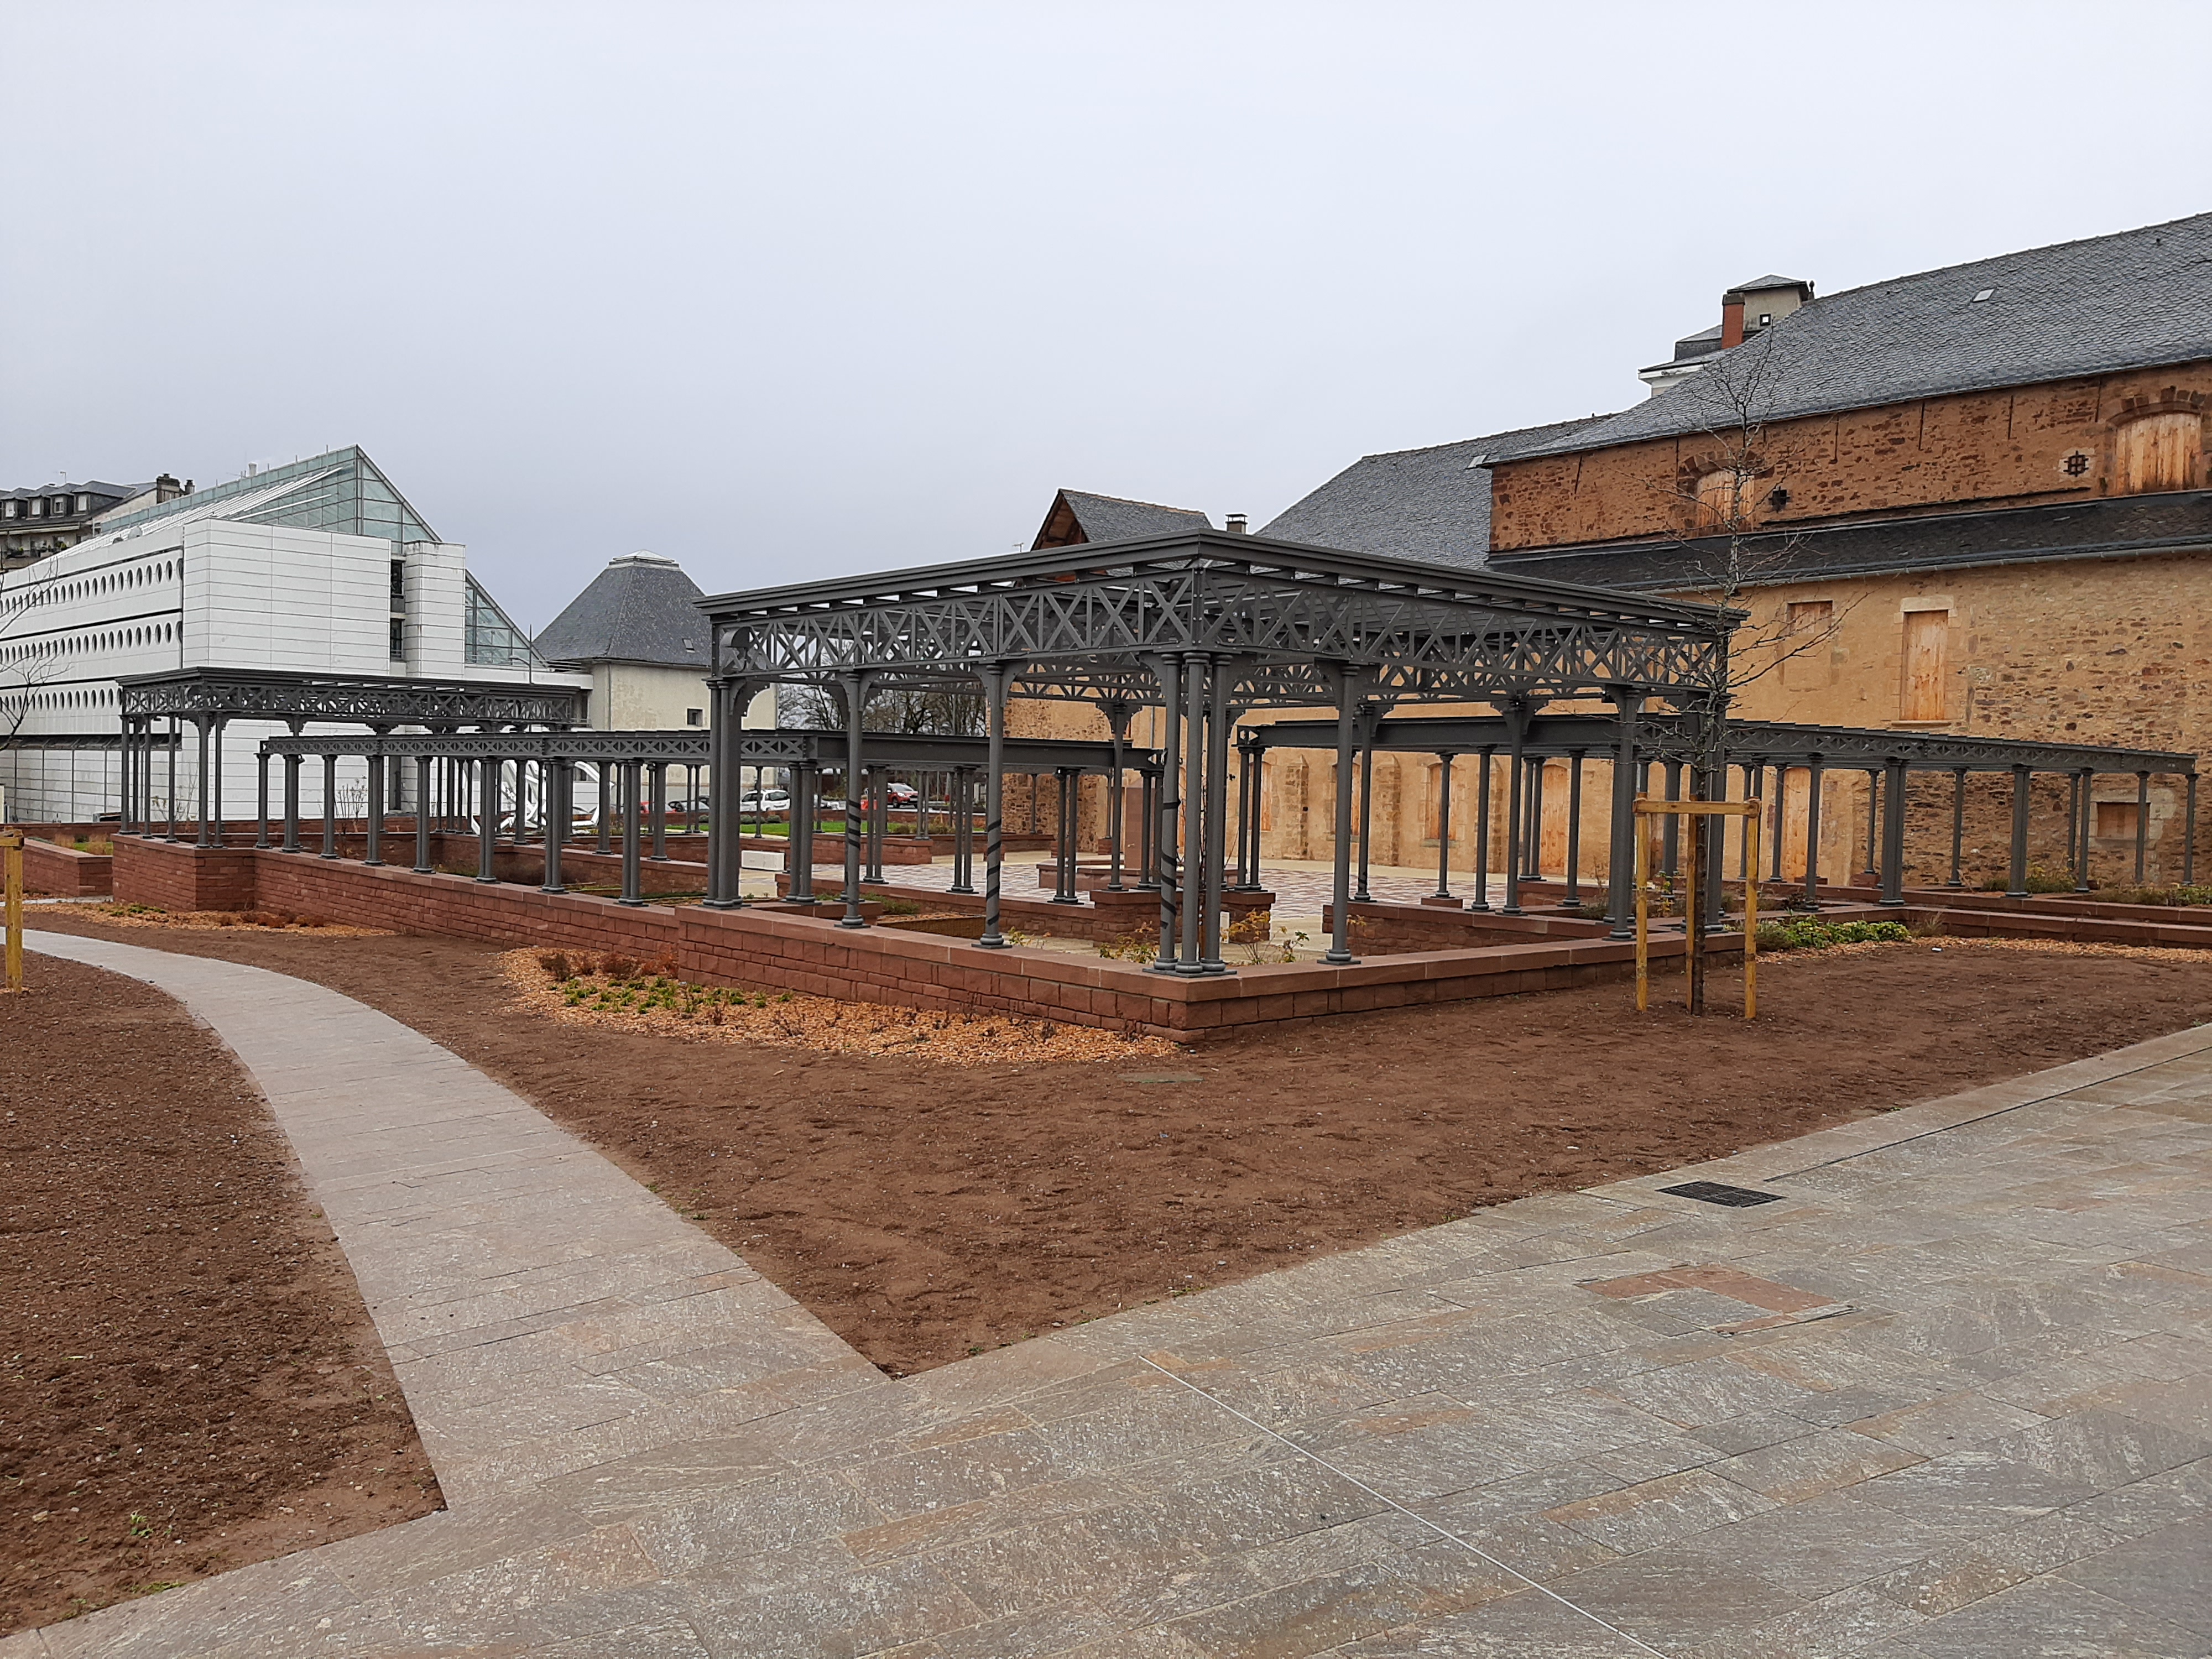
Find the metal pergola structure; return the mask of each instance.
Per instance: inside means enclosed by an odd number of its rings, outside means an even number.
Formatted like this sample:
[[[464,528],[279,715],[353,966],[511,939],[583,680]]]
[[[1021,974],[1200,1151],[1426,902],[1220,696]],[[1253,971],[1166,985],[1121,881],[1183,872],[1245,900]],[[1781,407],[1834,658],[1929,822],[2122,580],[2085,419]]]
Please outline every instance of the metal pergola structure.
[[[564,891],[562,824],[574,828],[574,778],[580,768],[596,770],[602,806],[594,826],[600,852],[612,852],[613,817],[621,816],[622,903],[642,903],[642,862],[666,860],[670,768],[687,769],[693,802],[718,748],[712,732],[690,729],[308,735],[266,739],[261,746],[259,846],[270,846],[268,762],[284,763],[280,848],[301,852],[300,769],[309,757],[324,761],[323,857],[337,857],[335,773],[340,757],[368,758],[372,779],[394,761],[416,767],[418,799],[434,799],[430,769],[441,763],[456,769],[447,811],[416,815],[416,871],[428,872],[438,822],[468,829],[478,837],[479,881],[491,882],[506,802],[516,802],[505,841],[542,847],[544,891]],[[744,730],[719,747],[735,769],[787,769],[794,781],[790,814],[791,900],[812,902],[813,846],[824,774],[843,774],[847,908],[856,914],[863,882],[880,882],[890,807],[882,782],[895,773],[946,775],[956,893],[973,893],[973,827],[985,745],[981,738],[871,732],[859,733],[860,765],[850,771],[853,739],[842,730]],[[1052,774],[1060,781],[1056,901],[1076,903],[1073,781],[1136,766],[1154,779],[1158,769],[1106,742],[1016,738],[1006,744],[1002,763],[1012,773]],[[742,815],[730,807],[723,832],[709,828],[708,902],[720,908],[738,906]],[[374,791],[365,823],[366,863],[384,863],[382,793]],[[916,809],[917,828],[927,835],[929,809],[925,801]],[[526,804],[538,802],[534,836]]]
[[[234,717],[284,722],[293,733],[262,744],[260,841],[269,843],[268,763],[284,763],[283,848],[299,851],[300,766],[324,756],[324,855],[335,856],[337,758],[369,758],[368,860],[380,862],[386,766],[412,761],[418,802],[443,799],[447,824],[476,824],[487,880],[504,802],[514,802],[514,839],[538,805],[550,888],[558,891],[578,768],[598,769],[599,846],[609,848],[611,801],[621,803],[626,902],[638,902],[642,838],[663,857],[668,767],[689,768],[694,811],[706,771],[707,903],[742,906],[739,789],[744,768],[777,767],[793,775],[791,896],[811,901],[811,841],[823,774],[842,775],[848,796],[896,770],[933,769],[947,775],[957,892],[975,890],[970,828],[980,796],[985,842],[982,947],[1004,948],[1000,909],[1006,775],[1050,772],[1060,779],[1057,899],[1075,902],[1075,781],[1106,778],[1112,888],[1121,887],[1124,779],[1133,770],[1144,781],[1135,885],[1159,893],[1158,971],[1220,974],[1224,894],[1258,886],[1260,758],[1269,747],[1334,750],[1334,927],[1326,962],[1349,963],[1349,904],[1364,895],[1369,783],[1376,751],[1473,756],[1505,769],[1506,911],[1510,913],[1541,839],[1544,760],[1572,759],[1568,835],[1579,836],[1582,759],[1612,763],[1608,913],[1625,927],[1632,902],[1632,799],[1655,763],[1679,796],[1692,755],[1744,771],[1810,774],[1807,889],[1817,887],[1820,779],[1824,770],[1864,770],[1882,787],[1882,897],[1901,902],[1906,776],[1916,769],[1954,775],[1953,880],[1956,883],[1967,775],[2007,773],[2014,780],[2011,888],[2024,890],[2029,783],[2044,772],[2070,777],[2069,844],[2087,850],[2092,777],[2124,774],[2184,777],[2195,823],[2196,758],[2188,754],[1737,720],[1703,745],[1697,710],[1727,678],[1729,638],[1740,613],[1500,573],[1375,557],[1212,531],[1066,548],[709,598],[714,718],[705,731],[583,731],[584,693],[567,688],[198,670],[125,680],[125,824],[141,820],[155,723],[184,720],[198,730],[204,787],[213,733]],[[872,696],[912,689],[981,694],[984,737],[907,737],[865,730]],[[845,711],[839,731],[744,730],[741,714],[761,690],[781,683],[819,686]],[[1018,697],[1090,703],[1109,733],[1103,741],[1024,739],[1007,732],[1008,705]],[[875,788],[872,813],[845,812],[845,926],[862,927],[861,882],[880,878],[884,790]],[[1327,708],[1332,719],[1244,725],[1254,711]],[[436,813],[416,813],[416,866],[427,869]],[[1132,720],[1146,708],[1158,715],[1157,744],[1131,743]],[[1228,787],[1232,743],[1246,762],[1233,807]],[[1449,894],[1449,786],[1438,888]],[[1482,813],[1478,868],[1487,870],[1488,811]],[[1570,854],[1570,902],[1579,898],[1577,859]]]
[[[1203,532],[1039,551],[708,598],[719,732],[761,687],[783,682],[825,686],[852,712],[884,689],[980,690],[987,707],[985,949],[1006,945],[999,923],[1006,708],[1013,696],[1086,702],[1100,709],[1118,751],[1139,708],[1159,711],[1159,772],[1151,856],[1160,898],[1159,970],[1192,974],[1224,973],[1220,920],[1227,882],[1228,755],[1234,728],[1254,708],[1318,707],[1334,710],[1340,781],[1349,776],[1364,714],[1382,705],[1489,702],[1518,730],[1552,701],[1605,696],[1626,711],[1654,696],[1684,697],[1725,676],[1729,636],[1740,617],[1723,609],[1584,588],[1513,574],[1349,553],[1237,534]],[[1352,792],[1337,788],[1334,926],[1325,962],[1348,963]],[[848,715],[857,769],[860,721]],[[1515,739],[1509,759],[1517,781],[1522,749]]]
[[[2038,775],[2062,775],[2069,781],[2068,855],[2080,890],[2087,891],[2092,781],[2100,774],[2136,778],[2136,880],[2143,880],[2148,846],[2149,779],[2177,775],[2185,781],[2183,884],[2193,880],[2197,757],[2181,752],[1730,719],[1722,763],[1740,773],[1744,799],[1759,794],[1761,779],[1771,778],[1771,802],[1778,814],[1793,769],[1808,775],[1804,896],[1814,901],[1819,890],[1821,780],[1828,771],[1863,772],[1881,810],[1878,832],[1870,811],[1866,869],[1878,872],[1882,904],[1903,904],[1907,781],[1913,772],[1948,774],[1953,780],[1949,887],[1960,887],[1967,780],[1972,774],[2008,775],[2013,782],[2008,887],[2012,896],[2026,896],[2032,780]],[[1521,726],[1498,716],[1372,717],[1360,732],[1358,863],[1354,901],[1365,898],[1372,760],[1376,752],[1421,752],[1440,759],[1438,899],[1449,895],[1451,762],[1465,756],[1479,760],[1478,801],[1490,800],[1492,763],[1517,744],[1524,759],[1570,761],[1565,902],[1579,904],[1583,765],[1593,757],[1613,767],[1613,857],[1607,881],[1607,917],[1624,937],[1632,918],[1632,869],[1623,878],[1632,830],[1623,817],[1657,764],[1664,769],[1666,799],[1681,799],[1685,755],[1694,744],[1688,715],[1624,708],[1613,713],[1537,714]],[[1240,734],[1245,836],[1237,854],[1238,884],[1257,880],[1260,761],[1268,749],[1333,747],[1333,722],[1284,721],[1249,726]],[[1540,765],[1516,787],[1519,823],[1505,856],[1504,913],[1517,914],[1520,883],[1534,878],[1546,807]],[[1489,869],[1490,814],[1478,816],[1475,870]],[[1784,840],[1776,823],[1768,880],[1784,879]],[[1666,826],[1665,872],[1675,872],[1677,830],[1671,818]],[[1720,882],[1706,886],[1708,915],[1718,915]],[[1486,885],[1468,908],[1491,910]]]
[[[470,726],[483,729],[564,729],[582,724],[588,693],[579,688],[500,680],[454,680],[204,667],[120,677],[121,821],[126,830],[148,824],[155,757],[165,750],[167,762],[168,836],[177,837],[176,775],[183,726],[194,730],[198,779],[197,841],[211,845],[222,834],[223,732],[233,720],[284,724],[296,735],[309,725],[364,726],[378,734],[407,726],[434,733],[451,733]],[[373,768],[369,785],[372,799],[380,808],[383,779]],[[262,782],[266,823],[265,761]]]

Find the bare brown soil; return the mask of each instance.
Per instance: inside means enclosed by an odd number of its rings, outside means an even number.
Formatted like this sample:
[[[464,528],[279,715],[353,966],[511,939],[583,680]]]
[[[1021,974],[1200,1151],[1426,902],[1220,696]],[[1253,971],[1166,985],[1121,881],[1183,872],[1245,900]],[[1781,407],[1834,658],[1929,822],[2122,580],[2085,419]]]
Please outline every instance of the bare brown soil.
[[[444,1042],[591,1139],[893,1373],[914,1371],[1083,1319],[1390,1236],[1516,1197],[1660,1170],[2085,1056],[2212,1018],[2212,973],[2197,952],[2064,953],[1921,942],[1764,960],[1759,1022],[1682,1012],[1678,978],[1654,981],[1661,1006],[1639,1017],[1626,984],[1335,1019],[1226,1041],[1163,1061],[946,1066],[910,1058],[700,1042],[549,1018],[518,1005],[495,946],[434,939],[140,933],[131,941],[256,963],[355,994]],[[1717,975],[1717,1000],[1738,988]]]
[[[226,1048],[173,1000],[137,981],[33,953],[26,956],[27,994],[0,998],[0,1632],[47,1623],[129,1597],[429,1512],[440,1504],[428,1462],[342,1252],[306,1200],[288,1147],[256,1088]]]

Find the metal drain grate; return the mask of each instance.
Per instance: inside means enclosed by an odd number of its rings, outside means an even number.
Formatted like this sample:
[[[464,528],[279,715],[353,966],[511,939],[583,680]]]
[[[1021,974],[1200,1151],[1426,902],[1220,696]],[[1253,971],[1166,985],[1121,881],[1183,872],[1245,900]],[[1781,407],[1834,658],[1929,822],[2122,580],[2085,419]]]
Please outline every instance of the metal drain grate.
[[[1783,1200],[1784,1195],[1753,1190],[1707,1181],[1698,1181],[1660,1189],[1663,1193],[1729,1207],[1746,1207]]]

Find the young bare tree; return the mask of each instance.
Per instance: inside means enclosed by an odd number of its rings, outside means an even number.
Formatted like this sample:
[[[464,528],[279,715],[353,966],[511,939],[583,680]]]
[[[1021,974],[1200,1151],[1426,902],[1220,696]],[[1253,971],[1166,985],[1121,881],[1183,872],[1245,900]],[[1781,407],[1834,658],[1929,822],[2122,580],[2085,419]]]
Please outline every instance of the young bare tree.
[[[1767,448],[1767,424],[1783,377],[1772,332],[1765,332],[1713,357],[1698,373],[1661,395],[1681,400],[1695,416],[1693,459],[1664,491],[1677,529],[1670,539],[1680,557],[1680,580],[1668,584],[1676,595],[1743,612],[1725,653],[1714,656],[1674,701],[1684,719],[1678,734],[1659,745],[1659,758],[1686,769],[1688,799],[1724,799],[1730,714],[1745,689],[1779,672],[1791,660],[1831,648],[1849,605],[1812,623],[1779,606],[1763,611],[1745,599],[1748,590],[1777,583],[1790,571],[1803,536],[1771,523],[1789,499]],[[1701,901],[1685,910],[1687,998],[1692,1012],[1705,1012],[1706,974],[1704,895],[1722,876],[1723,818],[1692,818],[1683,833],[1690,886]]]
[[[31,566],[12,570],[0,570],[0,754],[15,749],[40,687],[57,678],[62,670],[58,654],[45,647],[47,642],[30,638],[37,586],[30,580]]]

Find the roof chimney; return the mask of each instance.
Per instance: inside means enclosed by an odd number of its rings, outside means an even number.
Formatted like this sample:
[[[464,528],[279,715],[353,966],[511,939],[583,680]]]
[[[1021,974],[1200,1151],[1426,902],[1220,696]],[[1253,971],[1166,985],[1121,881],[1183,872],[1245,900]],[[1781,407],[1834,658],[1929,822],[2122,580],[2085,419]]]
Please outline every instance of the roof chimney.
[[[1232,513],[1225,514],[1225,527],[1228,533],[1238,535],[1249,534],[1247,514],[1241,513]]]
[[[1722,303],[1722,331],[1721,345],[1723,349],[1731,349],[1741,343],[1745,335],[1745,295],[1741,290],[1731,289],[1723,294]]]

